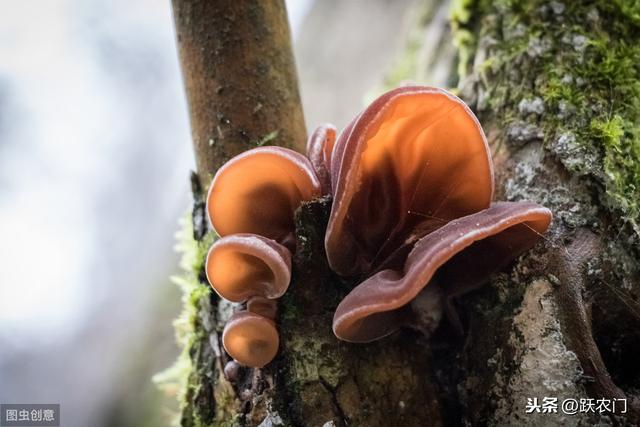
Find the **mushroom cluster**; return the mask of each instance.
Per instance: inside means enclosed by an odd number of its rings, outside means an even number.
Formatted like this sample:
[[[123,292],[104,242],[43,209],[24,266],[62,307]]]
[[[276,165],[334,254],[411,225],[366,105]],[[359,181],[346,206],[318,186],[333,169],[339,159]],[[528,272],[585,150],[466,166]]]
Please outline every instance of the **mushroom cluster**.
[[[441,305],[437,300],[467,292],[483,284],[491,275],[533,245],[547,229],[551,220],[551,211],[531,202],[492,202],[494,186],[491,154],[481,125],[465,103],[449,92],[431,87],[407,86],[390,91],[378,98],[345,128],[332,150],[331,173],[333,202],[325,239],[327,258],[332,269],[344,277],[365,278],[340,303],[334,315],[333,330],[338,339],[353,342],[369,342],[390,334],[408,322],[415,323],[417,317],[424,316],[416,306],[434,308]],[[428,329],[433,329],[440,319],[427,319]]]
[[[369,342],[390,334],[417,316],[432,329],[438,324],[441,309],[449,297],[462,294],[483,284],[489,276],[535,244],[551,223],[551,211],[531,202],[493,202],[493,166],[487,142],[477,118],[460,99],[441,89],[409,85],[385,93],[351,121],[336,140],[336,129],[326,124],[315,131],[307,144],[307,157],[286,149],[274,147],[257,148],[234,158],[218,171],[210,189],[206,207],[213,227],[222,238],[212,246],[206,263],[207,276],[215,291],[230,301],[247,303],[246,309],[235,313],[224,328],[223,344],[228,353],[242,365],[263,366],[277,354],[279,336],[275,327],[276,301],[287,289],[291,273],[291,253],[295,248],[293,213],[300,203],[328,193],[333,199],[325,240],[328,264],[338,275],[359,282],[337,307],[332,328],[337,337],[348,342]]]
[[[223,298],[231,302],[246,303],[246,308],[233,314],[225,325],[222,338],[224,348],[239,364],[261,368],[275,357],[280,342],[275,323],[277,308],[277,299],[285,293],[289,285],[291,276],[291,254],[295,249],[294,224],[294,212],[303,201],[314,199],[322,193],[320,183],[308,159],[300,154],[288,149],[277,147],[264,147],[251,150],[233,158],[219,169],[212,182],[207,199],[207,212],[212,226],[220,237],[209,250],[205,265],[207,278],[213,289]]]

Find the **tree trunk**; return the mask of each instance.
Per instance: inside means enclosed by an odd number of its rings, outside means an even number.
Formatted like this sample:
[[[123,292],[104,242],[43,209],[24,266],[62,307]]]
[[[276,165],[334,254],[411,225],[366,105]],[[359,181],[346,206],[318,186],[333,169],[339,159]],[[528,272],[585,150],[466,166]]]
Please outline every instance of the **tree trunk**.
[[[430,341],[407,329],[372,344],[358,345],[339,342],[330,331],[333,311],[350,286],[333,275],[326,265],[322,240],[331,200],[323,199],[302,205],[296,216],[298,244],[291,287],[281,300],[278,327],[282,338],[279,356],[263,370],[242,369],[233,384],[221,372],[228,358],[220,344],[220,333],[233,307],[215,297],[203,276],[203,259],[212,238],[202,219],[202,187],[194,176],[194,232],[186,248],[187,270],[181,282],[185,290],[183,375],[181,425],[409,426],[420,425],[632,425],[640,423],[640,369],[634,357],[640,353],[640,265],[639,261],[640,135],[640,13],[622,1],[602,0],[585,2],[531,1],[459,1],[453,6],[453,38],[458,49],[459,93],[479,115],[491,143],[497,175],[497,200],[534,200],[552,209],[555,223],[543,242],[482,289],[460,298],[456,305],[467,329],[463,338],[456,337],[445,321]],[[177,32],[190,107],[199,178],[206,184],[220,163],[277,130],[267,143],[300,146],[304,134],[284,8],[282,1],[251,2],[174,0]],[[604,399],[618,402],[616,414],[593,411],[564,414],[561,405],[569,400]],[[528,399],[557,398],[557,413],[526,413]],[[433,43],[432,19],[424,19],[416,30],[424,36],[421,43]],[[430,74],[409,66],[406,80]],[[444,2],[425,1],[425,7],[444,8]],[[626,398],[626,414],[620,409]]]

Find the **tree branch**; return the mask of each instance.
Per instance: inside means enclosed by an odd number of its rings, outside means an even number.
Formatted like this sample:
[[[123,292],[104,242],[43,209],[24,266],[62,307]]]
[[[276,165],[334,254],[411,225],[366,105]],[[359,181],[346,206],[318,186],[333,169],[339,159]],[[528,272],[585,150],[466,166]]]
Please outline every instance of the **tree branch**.
[[[172,0],[179,52],[189,106],[191,124],[198,174],[202,183],[208,183],[217,169],[229,159],[241,152],[259,145],[277,145],[300,149],[304,148],[306,133],[284,0],[246,1],[222,0]]]

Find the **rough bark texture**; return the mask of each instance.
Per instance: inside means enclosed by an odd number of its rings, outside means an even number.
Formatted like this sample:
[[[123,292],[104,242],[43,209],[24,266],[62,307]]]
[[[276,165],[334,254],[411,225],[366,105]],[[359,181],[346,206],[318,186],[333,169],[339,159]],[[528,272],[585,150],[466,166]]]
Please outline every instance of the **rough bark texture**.
[[[173,8],[179,52],[188,101],[198,174],[203,183],[208,183],[216,170],[227,160],[243,151],[261,145],[277,145],[301,149],[306,141],[306,133],[297,82],[295,64],[291,48],[291,38],[283,0],[251,1],[217,0],[173,0]]]
[[[537,201],[553,209],[555,218],[552,230],[537,247],[480,290],[459,298],[456,306],[466,328],[464,337],[456,336],[445,321],[430,341],[407,329],[370,345],[350,345],[335,340],[330,327],[334,308],[352,284],[342,282],[327,269],[322,242],[330,201],[325,199],[303,205],[296,217],[298,246],[292,285],[280,303],[281,354],[263,370],[242,369],[233,384],[225,379],[222,368],[228,360],[219,342],[224,321],[235,308],[213,297],[202,274],[203,259],[212,238],[196,215],[193,236],[187,235],[186,258],[184,332],[182,425],[408,426],[425,425],[637,425],[639,418],[640,369],[635,359],[640,352],[640,293],[637,211],[634,205],[634,169],[640,160],[638,100],[640,50],[629,51],[631,45],[640,46],[640,13],[614,1],[562,2],[500,0],[456,3],[453,10],[454,39],[458,48],[461,96],[478,112],[489,137],[496,164],[498,199]],[[525,414],[527,398],[587,399],[592,398],[628,399],[627,413]],[[186,75],[193,119],[226,103],[225,90],[210,98],[203,92],[195,95]],[[195,142],[200,171],[210,173],[232,152],[208,148],[203,155]],[[218,30],[200,27],[200,31],[182,30],[201,37]],[[430,19],[425,18],[417,30],[429,35]],[[407,67],[406,80],[426,74]],[[201,200],[202,190],[195,179],[195,201]],[[189,8],[175,4],[177,19]],[[196,62],[197,49],[184,58]],[[632,162],[616,157],[619,151]],[[619,189],[630,192],[628,201]],[[236,132],[232,120],[227,131]]]
[[[639,279],[636,193],[640,143],[638,139],[638,49],[627,49],[640,41],[637,10],[631,11],[624,2],[594,1],[572,2],[522,1],[458,2],[453,15],[460,50],[461,94],[479,114],[490,139],[497,168],[498,198],[511,200],[530,199],[552,208],[555,220],[551,231],[537,251],[521,259],[511,273],[495,280],[492,286],[465,301],[472,325],[467,342],[474,350],[462,355],[465,377],[462,396],[471,421],[493,424],[586,425],[596,422],[635,425],[639,422],[638,390],[640,379],[638,368],[628,360],[640,351]],[[580,414],[574,416],[524,413],[527,397],[628,399],[628,412],[623,416]],[[487,329],[495,335],[487,340]],[[624,152],[625,162],[617,157]]]

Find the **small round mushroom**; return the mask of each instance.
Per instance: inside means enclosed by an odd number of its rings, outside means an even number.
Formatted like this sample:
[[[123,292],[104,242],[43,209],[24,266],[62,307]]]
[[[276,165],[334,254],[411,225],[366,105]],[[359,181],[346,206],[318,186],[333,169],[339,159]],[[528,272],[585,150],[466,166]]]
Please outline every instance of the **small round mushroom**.
[[[307,155],[321,184],[323,194],[329,194],[331,191],[331,178],[330,173],[332,153],[336,137],[336,130],[334,126],[330,124],[325,124],[318,127],[313,133],[309,139],[307,145]]]
[[[233,234],[217,240],[210,249],[206,261],[206,274],[209,282],[214,290],[222,297],[233,302],[244,302],[250,297],[257,295],[272,299],[281,297],[288,288],[291,276],[291,255],[288,249],[273,240],[255,234]]]
[[[380,97],[350,123],[337,140],[333,149],[331,168],[334,201],[327,229],[325,244],[329,265],[341,276],[354,276],[371,271],[399,247],[419,228],[424,235],[442,226],[452,219],[471,214],[489,207],[493,192],[493,173],[490,153],[486,139],[478,120],[463,101],[446,91],[430,87],[408,86],[390,91]]]
[[[246,366],[260,368],[264,366],[272,360],[276,356],[279,345],[279,338],[274,321],[258,314],[247,311],[239,311],[232,315],[225,326],[222,337],[223,345],[228,354],[240,364]]]
[[[370,277],[352,290],[339,305],[334,315],[333,328],[335,335],[342,340],[353,342],[368,342],[384,337],[415,318],[411,312],[411,303],[425,287],[435,280],[447,294],[460,294],[473,289],[486,282],[490,275],[502,268],[521,253],[532,247],[549,226],[552,214],[548,209],[531,202],[499,202],[484,210],[452,221],[417,241],[400,270],[385,269]]]
[[[295,151],[279,147],[260,147],[243,153],[233,158],[218,170],[211,185],[207,200],[207,210],[211,224],[220,237],[238,233],[250,233],[260,235],[277,241],[282,244],[293,245],[294,213],[302,201],[311,200],[320,195],[320,184],[308,159]]]

